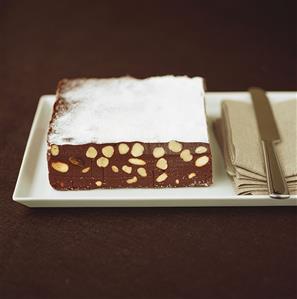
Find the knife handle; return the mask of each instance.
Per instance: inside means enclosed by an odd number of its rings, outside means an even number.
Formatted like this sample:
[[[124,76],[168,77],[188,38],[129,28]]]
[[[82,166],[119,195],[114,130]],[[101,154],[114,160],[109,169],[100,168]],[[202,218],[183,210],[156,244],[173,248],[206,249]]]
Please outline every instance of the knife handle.
[[[268,188],[270,197],[278,199],[282,199],[289,198],[289,193],[287,184],[280,164],[275,151],[273,142],[264,140],[262,140],[262,145],[264,156]]]

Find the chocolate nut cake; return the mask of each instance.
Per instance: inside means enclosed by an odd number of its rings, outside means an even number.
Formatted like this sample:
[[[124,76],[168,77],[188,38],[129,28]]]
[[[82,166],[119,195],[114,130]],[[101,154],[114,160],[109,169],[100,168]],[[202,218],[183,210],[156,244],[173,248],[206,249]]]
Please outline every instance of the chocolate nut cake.
[[[119,188],[146,187],[150,188],[167,187],[209,186],[212,182],[212,161],[207,129],[204,101],[203,79],[199,77],[190,78],[185,76],[163,76],[144,79],[128,77],[105,79],[62,79],[58,84],[55,103],[48,133],[48,150],[47,155],[49,175],[49,180],[52,187],[58,190],[80,190],[100,188]]]

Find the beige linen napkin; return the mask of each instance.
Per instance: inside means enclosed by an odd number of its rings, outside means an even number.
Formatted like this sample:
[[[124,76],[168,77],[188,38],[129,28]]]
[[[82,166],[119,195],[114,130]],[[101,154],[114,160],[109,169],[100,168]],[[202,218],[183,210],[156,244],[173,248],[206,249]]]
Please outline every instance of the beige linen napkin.
[[[236,190],[238,194],[250,194],[257,195],[268,194],[264,161],[259,133],[252,103],[226,100],[222,104],[222,118],[216,121],[214,125],[215,131],[222,148],[228,174],[233,177]],[[273,103],[272,107],[279,131],[281,140],[275,147],[278,156],[288,184],[290,194],[297,194],[297,114],[297,100],[282,101],[284,102]]]

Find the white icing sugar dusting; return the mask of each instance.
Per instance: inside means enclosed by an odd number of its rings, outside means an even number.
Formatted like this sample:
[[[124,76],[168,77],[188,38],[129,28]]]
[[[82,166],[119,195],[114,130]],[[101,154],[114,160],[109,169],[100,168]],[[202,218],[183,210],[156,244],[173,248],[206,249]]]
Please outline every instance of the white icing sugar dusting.
[[[199,77],[190,78],[185,76],[163,76],[161,77],[153,77],[142,80],[128,77],[105,79],[92,79],[80,80],[78,85],[70,88],[61,94],[69,106],[68,110],[59,114],[52,123],[52,131],[47,138],[50,144],[64,144],[109,143],[138,141],[147,143],[166,142],[173,140],[184,142],[208,142],[208,137],[204,101],[203,79]]]

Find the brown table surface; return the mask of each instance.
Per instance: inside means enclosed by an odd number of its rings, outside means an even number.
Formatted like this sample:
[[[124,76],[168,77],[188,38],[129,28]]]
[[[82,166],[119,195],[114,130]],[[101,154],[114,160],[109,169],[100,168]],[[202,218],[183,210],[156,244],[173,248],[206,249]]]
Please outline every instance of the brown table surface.
[[[0,207],[0,298],[9,298],[240,298],[296,298],[296,209],[291,207],[245,208],[144,208],[30,209],[13,202],[12,195],[25,146],[39,97],[44,94],[53,94],[58,80],[64,77],[108,77],[128,74],[139,77],[162,74],[181,74],[205,76],[209,91],[226,91],[245,90],[251,85],[259,85],[268,90],[296,90],[296,18],[295,1],[220,1],[216,4],[203,1],[0,1]]]

